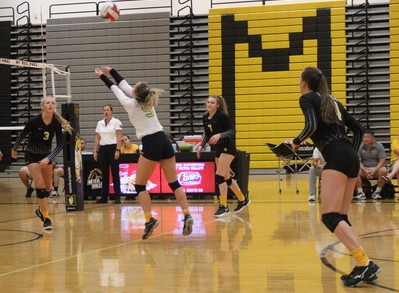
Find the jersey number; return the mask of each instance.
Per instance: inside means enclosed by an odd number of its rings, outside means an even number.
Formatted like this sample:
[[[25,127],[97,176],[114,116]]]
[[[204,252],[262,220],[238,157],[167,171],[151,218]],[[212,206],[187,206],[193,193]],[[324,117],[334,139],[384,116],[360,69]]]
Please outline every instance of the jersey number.
[[[50,135],[49,136],[49,132],[45,131],[43,134],[43,140],[48,140]]]
[[[152,108],[147,109],[143,107],[142,108],[142,109],[145,113],[146,111],[146,116],[148,117],[152,117],[154,116],[154,112],[153,112]]]

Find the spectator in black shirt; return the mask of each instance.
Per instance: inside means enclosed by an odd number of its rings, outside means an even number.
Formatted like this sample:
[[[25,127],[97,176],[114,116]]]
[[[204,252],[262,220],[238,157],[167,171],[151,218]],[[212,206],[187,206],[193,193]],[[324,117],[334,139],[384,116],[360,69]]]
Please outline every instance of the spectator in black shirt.
[[[227,196],[228,188],[230,188],[238,198],[238,204],[234,211],[235,212],[241,212],[250,202],[249,197],[244,196],[236,181],[231,178],[230,173],[230,166],[236,154],[236,149],[235,144],[232,138],[235,132],[228,116],[227,106],[223,97],[219,96],[210,96],[207,101],[207,112],[203,117],[204,133],[204,137],[197,151],[197,157],[199,158],[207,143],[211,144],[211,148],[216,152],[216,183],[218,184],[220,196],[220,202],[218,210],[213,214],[217,217],[221,217],[224,216],[230,212],[227,203]]]
[[[301,142],[310,137],[321,152],[326,162],[322,173],[321,190],[321,205],[322,221],[330,231],[334,233],[350,252],[354,258],[357,264],[350,274],[341,276],[345,286],[353,287],[360,283],[375,280],[380,268],[370,260],[362,247],[359,237],[352,227],[348,217],[348,213],[360,165],[359,159],[356,153],[360,145],[363,133],[363,128],[345,109],[341,103],[330,95],[326,78],[318,68],[312,67],[307,67],[302,72],[299,85],[301,95],[299,102],[305,118],[305,126],[303,130],[291,143],[292,149],[297,150]],[[346,127],[354,133],[352,145],[346,134]]]
[[[24,138],[28,135],[28,141],[25,153],[25,158],[26,164],[33,179],[36,190],[36,194],[38,199],[39,208],[36,209],[35,214],[43,221],[43,230],[52,230],[52,223],[49,216],[47,200],[52,189],[52,162],[62,149],[62,133],[63,129],[71,134],[73,130],[68,121],[63,118],[56,110],[56,102],[54,97],[43,97],[41,103],[42,113],[32,118],[26,125],[18,137],[11,151],[11,157],[17,159],[17,151],[18,147]],[[56,146],[52,151],[52,143],[54,136],[56,139]]]

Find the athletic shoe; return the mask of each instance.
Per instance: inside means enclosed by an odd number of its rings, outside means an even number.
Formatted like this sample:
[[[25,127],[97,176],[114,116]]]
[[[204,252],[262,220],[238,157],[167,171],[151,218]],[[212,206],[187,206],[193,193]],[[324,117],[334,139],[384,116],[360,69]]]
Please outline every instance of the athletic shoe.
[[[221,217],[226,215],[230,213],[230,211],[228,207],[226,206],[224,206],[220,204],[218,209],[214,214],[215,217]]]
[[[192,227],[194,222],[192,216],[190,214],[186,214],[184,220],[184,224],[183,228],[182,235],[190,235],[192,232]]]
[[[373,262],[371,260],[367,266],[355,266],[351,273],[348,275],[344,275],[340,278],[344,281],[344,285],[348,287],[354,287],[359,284],[363,282],[370,282],[376,279],[376,274],[380,272],[380,267],[379,267]]]
[[[366,198],[366,196],[364,192],[359,192],[359,190],[354,198],[356,200],[365,200]]]
[[[309,203],[310,202],[312,202],[316,201],[316,195],[310,194],[308,198]]]
[[[40,207],[38,207],[35,211],[36,216],[38,216],[41,220],[43,223],[45,219],[41,211],[40,212]]]
[[[372,199],[377,200],[381,200],[382,198],[380,194],[380,192],[375,191],[372,195]]]
[[[30,198],[34,190],[34,188],[30,187],[29,187],[26,192],[25,196],[26,198]]]
[[[108,198],[106,197],[104,198],[102,197],[96,201],[96,204],[104,204],[108,203]]]
[[[152,217],[151,217],[149,221],[145,223],[145,227],[143,236],[142,237],[143,240],[147,239],[151,235],[153,231],[160,223],[159,221]]]
[[[247,206],[252,202],[246,197],[245,198],[243,201],[238,201],[237,207],[234,210],[235,213],[239,213],[240,212]]]
[[[52,190],[49,197],[52,198],[58,197],[59,195],[57,191],[53,190]]]
[[[49,218],[45,218],[43,222],[43,230],[52,230],[52,223],[50,219]]]

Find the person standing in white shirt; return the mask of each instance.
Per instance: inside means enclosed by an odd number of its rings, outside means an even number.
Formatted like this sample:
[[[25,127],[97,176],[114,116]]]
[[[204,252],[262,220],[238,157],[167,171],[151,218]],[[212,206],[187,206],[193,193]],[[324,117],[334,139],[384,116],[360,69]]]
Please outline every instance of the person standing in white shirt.
[[[105,118],[99,121],[95,130],[96,134],[94,145],[93,157],[95,161],[99,161],[102,174],[102,187],[101,198],[96,201],[96,203],[108,203],[109,187],[109,170],[111,167],[111,171],[113,180],[114,193],[115,191],[114,199],[116,204],[121,204],[120,197],[121,192],[120,189],[119,166],[118,160],[119,162],[120,153],[122,130],[122,125],[121,121],[112,115],[113,110],[112,105],[108,104],[103,106],[102,110]]]

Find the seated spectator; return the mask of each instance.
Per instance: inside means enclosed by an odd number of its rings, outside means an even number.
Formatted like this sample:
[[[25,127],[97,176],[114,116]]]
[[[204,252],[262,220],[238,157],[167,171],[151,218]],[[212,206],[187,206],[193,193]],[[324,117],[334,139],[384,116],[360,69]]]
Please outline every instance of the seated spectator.
[[[137,144],[133,144],[131,141],[130,137],[127,135],[123,135],[121,139],[122,143],[122,147],[121,147],[120,151],[122,154],[133,153],[137,153],[139,148]]]
[[[373,131],[368,129],[364,133],[363,138],[363,142],[360,147],[358,153],[360,161],[360,167],[358,179],[356,185],[357,193],[354,199],[359,200],[366,199],[366,197],[362,187],[362,179],[377,179],[377,186],[375,191],[372,195],[372,199],[378,200],[382,199],[380,192],[385,183],[383,176],[387,176],[387,170],[385,166],[386,157],[385,152],[384,146],[380,143],[375,141],[375,136]]]
[[[35,189],[31,186],[31,182],[32,178],[30,174],[29,170],[27,166],[26,166],[19,168],[19,177],[21,181],[25,186],[26,188],[26,192],[25,196],[26,198],[30,198],[34,190]]]
[[[383,176],[383,179],[387,182],[391,181],[394,177],[398,175],[399,171],[399,159],[398,161],[399,153],[399,136],[393,140],[391,144],[391,165],[390,172],[387,176]],[[399,186],[399,177],[397,177],[398,184]]]
[[[63,164],[53,164],[53,189],[51,193],[50,192],[50,197],[58,197],[59,195],[58,190],[60,178],[63,178],[64,176],[64,168]],[[80,138],[81,148],[82,155],[83,153],[90,154],[88,153],[92,154],[91,152],[87,152],[85,151],[86,145],[86,141],[84,138]]]
[[[86,149],[86,144],[87,146],[86,140],[84,138],[80,138],[81,146],[81,150],[82,154],[93,154],[92,152],[84,150]]]
[[[53,189],[50,194],[50,197],[59,197],[58,190],[60,178],[64,176],[64,168],[63,164],[59,164],[55,163],[53,166]]]
[[[316,184],[317,178],[321,178],[321,174],[324,166],[325,161],[320,151],[315,146],[313,153],[313,160],[312,165],[309,169],[309,194],[308,201],[312,202],[316,200],[317,191],[316,190]]]

